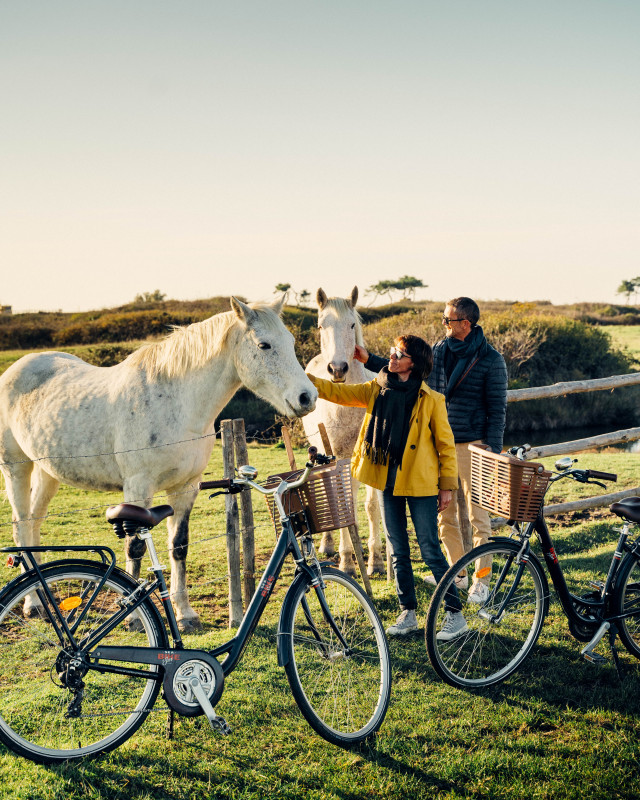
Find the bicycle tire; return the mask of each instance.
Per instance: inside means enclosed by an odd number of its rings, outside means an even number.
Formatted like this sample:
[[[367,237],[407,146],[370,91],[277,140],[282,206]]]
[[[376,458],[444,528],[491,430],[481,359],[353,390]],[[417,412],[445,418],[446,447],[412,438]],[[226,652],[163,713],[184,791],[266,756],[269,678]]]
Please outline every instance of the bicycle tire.
[[[135,733],[153,707],[160,688],[159,680],[99,672],[88,667],[80,677],[83,686],[70,687],[68,678],[69,640],[62,646],[44,610],[29,617],[23,616],[23,602],[27,595],[42,587],[34,573],[6,589],[0,596],[0,740],[17,754],[39,763],[52,764],[96,756],[118,747]],[[113,571],[92,602],[93,589],[104,577],[107,566],[90,561],[70,561],[42,568],[45,579],[58,606],[66,599],[68,608],[62,612],[71,626],[88,604],[88,611],[77,627],[77,642],[119,608],[119,602],[139,586],[135,581],[119,569]],[[148,598],[127,619],[136,619],[137,625],[128,625],[126,620],[99,641],[104,645],[168,647],[166,631],[156,608]],[[160,667],[134,664],[130,666],[157,674]]]
[[[291,587],[289,601],[284,607],[282,631],[285,637],[285,670],[292,693],[301,712],[313,729],[326,740],[341,747],[350,747],[373,736],[382,724],[389,704],[391,688],[391,669],[388,645],[382,624],[371,600],[355,581],[339,570],[323,566],[322,575],[325,585],[323,593],[337,627],[349,648],[349,654],[345,652],[336,635],[322,613],[317,592],[308,582],[303,581]],[[305,615],[308,610],[316,632]]]
[[[548,583],[542,567],[534,554],[530,553],[514,595],[497,621],[490,616],[498,609],[513,583],[517,568],[515,557],[520,549],[520,544],[508,539],[497,539],[472,550],[452,566],[438,584],[429,607],[425,629],[426,648],[433,668],[444,681],[457,688],[472,689],[487,687],[500,682],[514,672],[528,656],[538,639],[548,608]],[[465,571],[469,579],[469,587],[458,590],[467,629],[448,641],[438,639],[438,633],[444,624],[445,614],[445,596],[457,576]],[[489,587],[489,598],[480,606],[467,600],[478,569],[490,571],[480,576]],[[506,565],[507,569],[500,586],[496,584]],[[482,558],[481,566],[476,563]]]
[[[627,554],[623,560],[617,576],[613,599],[614,614],[619,615],[638,610],[638,616],[624,618],[617,621],[619,636],[628,652],[636,658],[640,658],[640,561],[634,554]]]

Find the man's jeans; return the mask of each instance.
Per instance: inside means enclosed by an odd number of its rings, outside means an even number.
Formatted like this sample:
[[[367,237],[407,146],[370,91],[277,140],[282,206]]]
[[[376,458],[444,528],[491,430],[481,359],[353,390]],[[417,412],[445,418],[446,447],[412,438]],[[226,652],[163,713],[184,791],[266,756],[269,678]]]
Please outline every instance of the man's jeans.
[[[393,487],[395,483],[396,469],[390,468],[388,484],[383,492],[383,510],[386,527],[392,550],[392,561],[394,569],[396,589],[400,605],[403,610],[415,610],[417,606],[414,579],[410,556],[410,548],[407,527],[406,505],[408,504],[421,555],[425,563],[431,570],[436,581],[440,580],[447,570],[449,566],[443,554],[438,537],[437,510],[437,496],[393,496]],[[459,611],[462,607],[457,591],[453,584],[445,599],[445,610]]]

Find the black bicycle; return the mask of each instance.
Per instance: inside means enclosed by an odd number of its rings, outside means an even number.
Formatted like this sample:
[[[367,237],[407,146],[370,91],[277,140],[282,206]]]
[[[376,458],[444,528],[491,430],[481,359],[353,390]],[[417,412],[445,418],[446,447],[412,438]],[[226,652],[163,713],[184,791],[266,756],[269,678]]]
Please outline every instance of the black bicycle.
[[[152,710],[161,687],[169,709],[187,717],[205,715],[214,730],[229,734],[229,725],[214,711],[223,691],[224,678],[236,667],[270,597],[287,555],[292,554],[297,571],[283,601],[277,636],[278,663],[284,667],[295,701],[312,728],[330,742],[346,748],[372,736],[383,722],[390,698],[391,672],[386,635],[372,602],[356,582],[337,569],[319,564],[304,513],[286,514],[284,498],[307,482],[313,465],[311,460],[298,478],[267,488],[255,482],[257,469],[240,466],[237,478],[201,482],[200,489],[221,489],[220,493],[235,493],[251,487],[272,498],[281,520],[281,530],[265,571],[234,638],[210,651],[184,648],[150,530],[174,511],[168,505],[147,509],[128,504],[111,507],[106,514],[119,536],[137,537],[147,543],[153,576],[138,583],[115,565],[115,553],[108,547],[4,547],[12,565],[21,567],[24,572],[0,592],[0,739],[13,751],[36,762],[55,763],[95,756],[118,747],[134,734]],[[99,561],[74,556],[39,564],[42,553],[98,553]],[[34,615],[26,618],[22,607],[27,594],[37,601]],[[168,624],[168,632],[157,604],[158,596]]]
[[[527,475],[519,474],[518,482],[532,486],[537,476],[544,488],[538,493],[531,521],[523,527],[511,518],[512,537],[492,537],[490,542],[473,549],[450,568],[438,585],[430,603],[426,625],[426,646],[433,667],[444,681],[459,688],[482,688],[498,683],[514,672],[525,660],[536,643],[548,610],[549,588],[543,565],[531,549],[530,538],[536,533],[554,587],[573,636],[586,644],[581,653],[588,661],[599,662],[606,660],[593,650],[607,633],[616,667],[620,670],[614,641],[618,634],[629,653],[640,659],[640,536],[630,537],[631,524],[640,522],[640,497],[631,497],[612,504],[611,511],[624,520],[605,582],[592,581],[587,591],[579,597],[569,591],[543,513],[544,496],[550,484],[563,479],[606,486],[599,481],[616,481],[617,475],[574,468],[575,459],[564,457],[555,462],[555,472],[545,471],[541,464],[526,464],[532,471]],[[493,463],[482,466],[482,453],[472,453],[472,477],[474,499],[493,512],[515,489],[505,477],[509,462],[522,461],[529,445],[509,450],[511,456],[488,454]],[[447,634],[445,596],[456,578],[464,620],[458,619],[453,635]],[[473,456],[478,456],[478,469],[473,473]],[[484,589],[472,592],[475,583],[483,583]]]

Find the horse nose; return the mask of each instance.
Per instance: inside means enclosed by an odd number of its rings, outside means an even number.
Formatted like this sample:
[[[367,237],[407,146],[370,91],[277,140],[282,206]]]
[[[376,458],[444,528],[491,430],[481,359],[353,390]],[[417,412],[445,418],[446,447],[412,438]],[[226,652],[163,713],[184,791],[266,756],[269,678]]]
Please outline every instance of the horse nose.
[[[304,392],[299,395],[299,404],[301,408],[306,409],[310,408],[313,404],[313,401],[309,393]]]
[[[329,362],[327,369],[334,379],[342,380],[348,371],[349,367],[347,362]]]

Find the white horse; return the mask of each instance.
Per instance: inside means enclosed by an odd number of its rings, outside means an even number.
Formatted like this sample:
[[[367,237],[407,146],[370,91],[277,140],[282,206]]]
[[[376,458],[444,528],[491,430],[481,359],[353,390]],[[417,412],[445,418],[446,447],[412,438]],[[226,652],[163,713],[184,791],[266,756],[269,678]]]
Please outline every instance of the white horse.
[[[279,318],[283,303],[247,305],[232,297],[232,310],[174,331],[164,340],[142,346],[121,363],[107,368],[92,366],[71,354],[49,352],[23,356],[0,377],[0,464],[13,513],[15,542],[19,546],[38,545],[42,519],[61,482],[78,487],[108,491],[123,490],[125,502],[149,506],[156,491],[166,492],[175,514],[167,520],[171,574],[171,595],[182,631],[198,627],[199,617],[189,604],[186,579],[189,515],[197,494],[197,486],[215,443],[214,426],[216,417],[243,383],[289,417],[299,417],[313,410],[318,394],[295,357],[293,337]],[[138,578],[143,550],[135,538],[127,548],[127,570]],[[36,597],[25,602],[25,614],[35,614]]]
[[[321,353],[310,361],[306,368],[309,373],[321,378],[329,378],[336,383],[362,383],[376,376],[367,371],[362,363],[354,359],[355,344],[363,345],[362,323],[355,308],[358,296],[358,287],[353,288],[350,299],[329,298],[321,288],[317,290],[318,317],[321,342]],[[338,458],[351,457],[366,409],[342,406],[319,399],[315,411],[304,417],[303,424],[309,442],[322,450],[322,443],[317,424],[324,423],[333,452]],[[380,531],[381,518],[379,492],[366,486],[365,508],[369,523],[368,558],[367,571],[369,575],[386,572],[383,558]],[[352,543],[347,529],[341,529],[339,549],[340,557],[340,569],[351,574],[355,574]],[[319,551],[328,555],[335,554],[332,534],[328,531],[322,538]],[[360,483],[354,481],[354,500]]]

